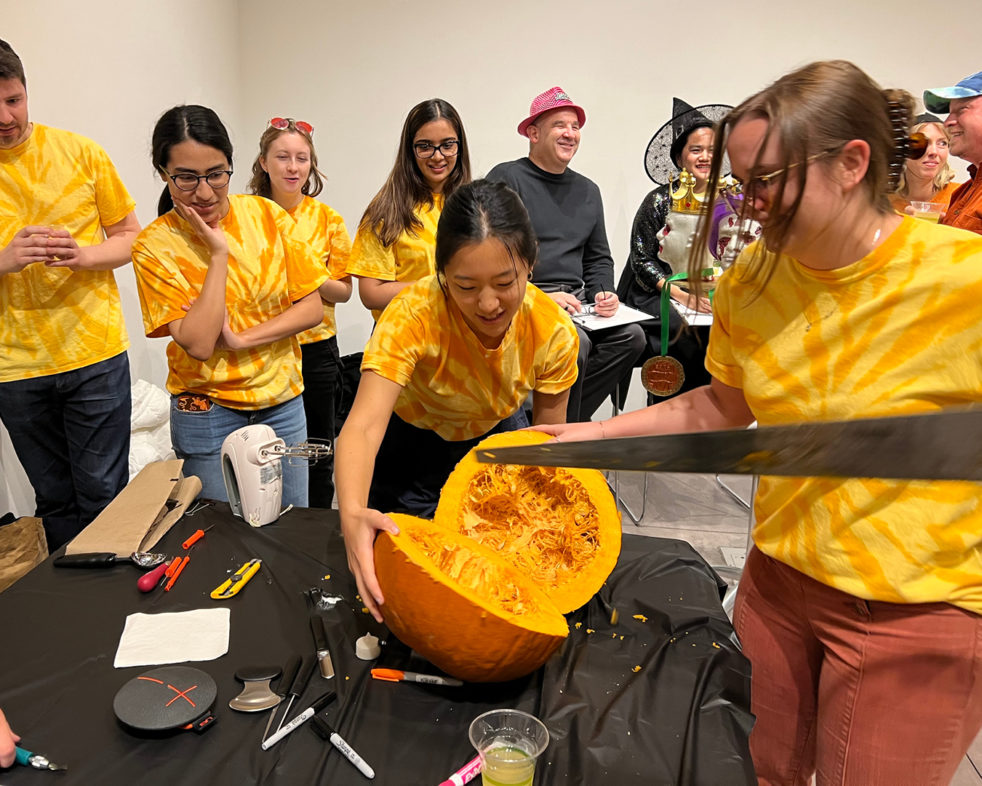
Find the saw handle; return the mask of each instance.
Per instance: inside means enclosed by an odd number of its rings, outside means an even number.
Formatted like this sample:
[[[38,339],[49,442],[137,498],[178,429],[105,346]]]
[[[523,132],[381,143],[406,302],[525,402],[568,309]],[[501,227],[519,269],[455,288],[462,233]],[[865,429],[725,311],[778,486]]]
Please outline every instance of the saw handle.
[[[111,567],[117,560],[117,555],[114,553],[83,553],[81,554],[63,555],[57,558],[53,562],[54,566],[61,567],[90,568]]]

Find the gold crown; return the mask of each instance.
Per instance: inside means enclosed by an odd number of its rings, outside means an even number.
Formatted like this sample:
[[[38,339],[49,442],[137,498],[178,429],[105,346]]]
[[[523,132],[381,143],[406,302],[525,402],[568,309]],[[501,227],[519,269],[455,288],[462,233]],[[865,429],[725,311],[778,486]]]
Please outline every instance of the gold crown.
[[[679,188],[671,193],[672,200],[671,211],[676,213],[689,214],[698,214],[702,212],[704,205],[704,195],[700,196],[694,193],[693,189],[696,183],[696,178],[684,169],[679,176]]]

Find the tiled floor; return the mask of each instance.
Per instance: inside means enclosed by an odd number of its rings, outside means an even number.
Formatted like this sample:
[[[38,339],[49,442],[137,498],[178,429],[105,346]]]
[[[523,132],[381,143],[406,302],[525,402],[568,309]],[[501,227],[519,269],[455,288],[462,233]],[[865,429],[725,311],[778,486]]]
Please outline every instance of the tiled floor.
[[[651,473],[648,477],[646,510],[637,526],[625,514],[622,525],[625,532],[646,535],[678,538],[690,542],[712,566],[740,565],[740,556],[745,555],[748,535],[749,512],[730,496],[713,476]],[[982,786],[982,734],[973,744],[951,782],[951,786]],[[621,497],[636,514],[641,511],[643,473],[620,473],[616,480]],[[725,476],[720,479],[744,500],[749,499],[751,485],[749,477]],[[734,571],[719,571],[726,578]]]

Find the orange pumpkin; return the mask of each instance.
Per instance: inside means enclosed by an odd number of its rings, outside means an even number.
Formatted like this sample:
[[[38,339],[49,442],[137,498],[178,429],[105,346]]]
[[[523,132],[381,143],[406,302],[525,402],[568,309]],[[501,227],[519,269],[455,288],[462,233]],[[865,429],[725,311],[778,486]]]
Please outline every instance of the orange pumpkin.
[[[383,607],[387,627],[402,641],[445,672],[466,681],[506,681],[529,673],[540,667],[559,646],[569,632],[566,621],[548,597],[527,576],[485,547],[436,523],[403,514],[390,514],[401,530],[397,536],[382,531],[374,546],[376,573],[386,601]]]
[[[601,472],[591,470],[478,464],[473,450],[460,461],[443,488],[434,521],[390,513],[402,531],[396,537],[382,532],[375,542],[375,572],[386,600],[382,610],[388,627],[399,639],[449,674],[468,681],[504,681],[528,674],[543,664],[569,632],[563,614],[579,608],[598,591],[618,560],[621,540],[620,516]],[[536,432],[512,432],[488,437],[476,449],[539,443],[550,437]]]
[[[587,603],[603,584],[616,564],[621,547],[621,525],[616,503],[601,472],[595,470],[478,463],[474,450],[459,462],[443,488],[435,517],[436,522],[474,539],[498,553],[534,580],[565,614]],[[550,436],[534,431],[515,431],[494,435],[482,441],[476,449],[535,444],[549,440]]]

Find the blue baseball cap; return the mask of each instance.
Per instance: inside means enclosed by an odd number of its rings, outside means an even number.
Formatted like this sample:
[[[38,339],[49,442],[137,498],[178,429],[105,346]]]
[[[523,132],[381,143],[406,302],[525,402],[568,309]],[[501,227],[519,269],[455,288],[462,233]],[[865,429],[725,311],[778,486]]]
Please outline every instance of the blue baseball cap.
[[[948,113],[951,99],[970,98],[982,95],[982,71],[965,78],[952,87],[947,87],[924,90],[923,99],[925,106],[930,112]]]

